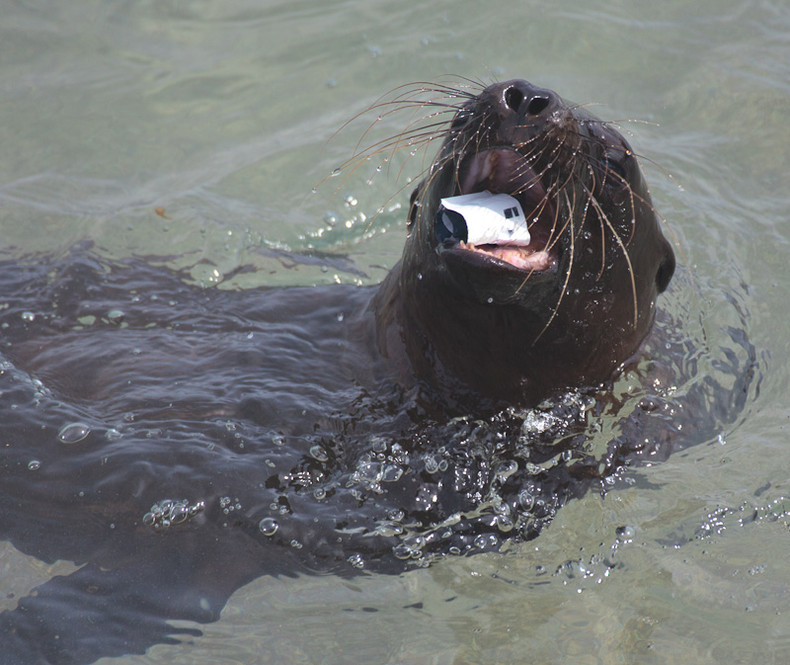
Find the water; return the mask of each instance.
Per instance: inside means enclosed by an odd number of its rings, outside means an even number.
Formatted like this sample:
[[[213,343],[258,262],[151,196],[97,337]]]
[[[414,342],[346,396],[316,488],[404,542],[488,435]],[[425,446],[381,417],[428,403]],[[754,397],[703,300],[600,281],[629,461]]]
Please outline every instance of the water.
[[[728,347],[733,305],[744,312],[749,340],[757,347],[760,383],[732,424],[705,443],[638,470],[603,498],[592,493],[567,505],[538,539],[507,552],[454,559],[399,576],[259,578],[240,590],[194,644],[155,646],[147,655],[107,659],[102,663],[496,663],[778,663],[790,660],[787,467],[788,387],[786,316],[790,144],[784,138],[790,110],[790,7],[780,2],[617,3],[613,2],[502,3],[444,2],[230,2],[220,3],[29,3],[5,7],[0,35],[0,138],[0,225],[3,245],[18,256],[42,249],[57,254],[86,239],[106,258],[154,254],[173,267],[185,267],[194,282],[227,286],[378,281],[399,256],[404,229],[402,208],[374,215],[380,206],[405,205],[410,188],[393,165],[365,183],[375,170],[320,181],[352,154],[366,122],[332,135],[349,118],[401,83],[454,74],[487,80],[523,77],[591,107],[597,115],[618,121],[644,160],[655,203],[668,221],[686,277],[673,284],[690,295],[666,298],[666,306],[702,312],[700,325],[711,348]],[[0,552],[4,608],[50,577],[75,570],[67,561],[45,564],[4,544]],[[295,264],[278,251],[318,250],[318,259]],[[404,118],[384,117],[382,135],[403,129]]]

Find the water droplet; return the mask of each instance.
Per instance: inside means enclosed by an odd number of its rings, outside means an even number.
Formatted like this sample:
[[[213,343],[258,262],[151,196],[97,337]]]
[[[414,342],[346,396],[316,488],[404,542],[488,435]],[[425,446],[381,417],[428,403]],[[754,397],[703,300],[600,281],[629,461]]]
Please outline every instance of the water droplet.
[[[90,434],[91,430],[89,426],[78,422],[65,425],[58,433],[58,440],[66,444],[72,444],[77,443],[85,439]]]
[[[41,461],[33,459],[35,460],[33,460],[29,461],[27,467],[29,470],[34,471],[39,469],[41,465]]]
[[[270,517],[266,517],[260,521],[258,526],[260,531],[266,536],[273,536],[277,531],[279,527],[278,523],[274,519]]]
[[[313,496],[316,500],[320,501],[326,498],[326,490],[321,487],[317,487],[313,489]]]
[[[28,322],[32,322],[35,320],[35,316],[34,312],[26,311],[21,314],[21,318],[25,321]]]

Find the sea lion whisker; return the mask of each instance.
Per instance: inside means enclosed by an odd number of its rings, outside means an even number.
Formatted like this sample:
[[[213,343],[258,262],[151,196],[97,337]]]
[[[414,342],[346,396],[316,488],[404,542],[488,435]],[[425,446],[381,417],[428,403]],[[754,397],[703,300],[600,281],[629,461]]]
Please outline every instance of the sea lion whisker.
[[[555,208],[555,215],[552,227],[547,244],[546,249],[551,251],[566,231],[570,224],[572,231],[573,221],[573,208],[569,208],[566,218],[559,229],[556,228],[560,217],[560,207],[558,204]],[[573,175],[569,174],[565,181],[556,188],[556,192],[553,197],[556,202],[559,198],[560,194],[564,194],[567,201],[567,196],[566,189]],[[547,199],[550,192],[547,189]]]
[[[400,107],[395,109],[391,109],[384,114],[381,115],[369,125],[358,141],[354,149],[354,153],[347,162],[359,157],[364,156],[370,151],[375,149],[383,144],[396,143],[406,137],[411,133],[423,132],[427,129],[438,127],[445,128],[445,121],[440,121],[426,123],[427,120],[432,120],[439,117],[443,114],[448,112],[452,109],[445,109],[426,114],[419,118],[413,120],[408,124],[404,130],[394,137],[388,137],[375,142],[360,151],[360,146],[375,124],[388,115],[401,111],[404,107]]]
[[[445,123],[436,122],[429,125],[422,125],[411,130],[407,129],[396,137],[389,137],[370,145],[344,162],[329,175],[324,177],[319,183],[318,187],[331,178],[342,172],[346,172],[345,176],[333,192],[333,197],[344,187],[348,180],[362,165],[373,157],[389,151],[391,153],[376,166],[377,172],[400,150],[406,147],[411,147],[414,155],[437,138],[444,138],[444,134],[432,130],[437,127],[443,127]],[[408,160],[407,158],[399,170],[399,176]]]
[[[633,304],[634,312],[633,325],[636,329],[638,316],[638,299],[633,267],[627,247],[618,233],[614,225],[596,198],[589,191],[590,197],[590,201],[601,220],[602,224],[605,224],[611,233],[619,247],[627,264],[633,298]]]
[[[568,211],[566,226],[569,223],[571,227],[569,237],[569,254],[570,258],[563,283],[557,300],[547,321],[542,329],[532,341],[533,346],[536,344],[547,330],[556,317],[562,302],[565,297],[573,268],[575,252],[575,235],[573,227],[573,217],[572,212],[573,208],[567,194],[567,188],[563,188],[562,192]]]

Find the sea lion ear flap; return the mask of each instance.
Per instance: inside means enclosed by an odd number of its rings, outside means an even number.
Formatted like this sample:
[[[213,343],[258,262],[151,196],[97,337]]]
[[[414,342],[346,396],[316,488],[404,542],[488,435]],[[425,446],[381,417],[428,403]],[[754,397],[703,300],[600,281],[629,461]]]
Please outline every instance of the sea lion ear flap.
[[[664,258],[660,264],[656,276],[656,282],[658,293],[665,291],[674,273],[676,264],[674,253],[670,244],[664,239],[666,250]]]
[[[418,197],[423,184],[422,181],[413,191],[410,196],[410,202],[407,220],[407,228],[411,228],[416,220],[416,215],[420,205]]]

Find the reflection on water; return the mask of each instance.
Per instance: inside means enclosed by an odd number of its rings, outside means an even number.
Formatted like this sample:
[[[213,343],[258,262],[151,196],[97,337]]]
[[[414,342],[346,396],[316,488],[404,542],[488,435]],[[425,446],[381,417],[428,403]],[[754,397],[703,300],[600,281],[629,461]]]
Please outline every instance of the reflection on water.
[[[485,78],[525,77],[550,87],[621,123],[647,165],[655,201],[677,241],[682,274],[662,306],[671,349],[648,351],[686,377],[668,401],[684,411],[679,452],[650,468],[626,473],[603,498],[596,491],[566,505],[539,538],[505,553],[455,557],[402,576],[259,578],[233,595],[222,616],[191,646],[157,646],[149,653],[154,662],[460,662],[564,662],[717,663],[787,661],[786,515],[777,505],[786,494],[787,368],[786,301],[788,146],[781,140],[788,109],[788,9],[780,2],[673,3],[635,8],[568,0],[553,5],[453,3],[190,3],[125,4],[88,1],[6,7],[0,29],[0,138],[0,231],[9,262],[40,251],[56,259],[89,238],[100,266],[140,254],[187,272],[172,287],[177,293],[186,283],[246,287],[378,280],[399,256],[404,226],[398,209],[377,218],[373,226],[345,221],[371,217],[401,186],[385,173],[309,190],[353,152],[359,133],[331,134],[351,115],[400,83],[452,73]],[[223,565],[231,544],[207,545],[200,529],[260,507],[232,489],[254,486],[250,477],[248,432],[222,414],[204,417],[234,381],[210,374],[189,397],[174,395],[180,415],[163,424],[149,386],[168,376],[174,347],[139,344],[131,331],[176,296],[164,295],[156,307],[108,298],[70,332],[76,353],[69,359],[69,336],[54,328],[39,353],[61,364],[56,376],[4,365],[3,427],[39,440],[24,428],[24,416],[36,412],[53,434],[45,450],[11,446],[16,485],[3,485],[5,498],[24,486],[25,506],[3,503],[4,531],[27,543],[26,557],[6,544],[0,553],[5,608],[11,609],[36,586],[58,576],[105,590],[110,603],[133,589],[161,603],[142,612],[131,602],[127,621],[158,634],[145,617],[167,614],[166,590],[198,589],[195,578],[217,579],[189,619],[215,618],[227,595],[273,563],[239,546],[232,556],[239,569],[230,583]],[[190,530],[181,555],[166,549],[163,538],[133,534],[115,517],[132,512],[141,523],[147,514]],[[130,430],[143,448],[167,431],[173,454],[166,461],[172,483],[150,489],[155,473],[125,447]],[[127,340],[114,359],[133,373],[103,367],[82,344],[101,329]],[[24,276],[7,270],[1,291],[19,302],[19,324],[48,327],[43,308],[22,305]],[[204,306],[198,335],[178,340],[181,358],[228,322]],[[176,453],[187,440],[219,462],[203,479],[190,477],[191,459]],[[598,455],[617,434],[617,418],[603,413],[590,444]],[[108,387],[102,419],[78,394],[90,382]],[[91,563],[73,575],[88,553],[94,563],[132,561],[120,581]],[[183,490],[224,477],[203,510],[196,510],[202,493]],[[632,413],[637,401],[628,375],[616,386],[626,401],[619,413]],[[358,480],[375,484],[387,469],[363,465]],[[114,453],[136,461],[136,475],[112,466]],[[386,118],[382,132],[398,132],[404,119]],[[763,380],[749,382],[742,372],[754,366]],[[326,463],[316,448],[307,469]],[[152,384],[124,384],[122,376],[148,379]],[[98,606],[70,606],[68,617]],[[266,538],[256,520],[250,539]],[[200,301],[191,301],[184,312],[196,316]],[[79,276],[61,292],[79,292]],[[206,549],[199,565],[189,554]],[[142,557],[134,542],[151,547]],[[757,519],[741,519],[757,506]],[[755,366],[747,344],[757,346]]]

